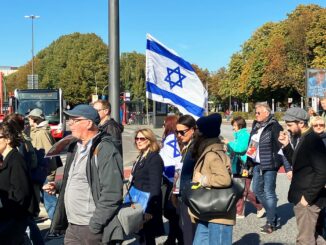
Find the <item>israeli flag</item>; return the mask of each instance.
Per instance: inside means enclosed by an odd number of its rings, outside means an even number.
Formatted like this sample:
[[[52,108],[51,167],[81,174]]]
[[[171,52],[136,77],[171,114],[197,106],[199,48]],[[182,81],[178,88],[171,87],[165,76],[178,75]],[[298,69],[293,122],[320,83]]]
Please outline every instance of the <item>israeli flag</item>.
[[[190,114],[196,119],[204,115],[207,98],[207,93],[205,89],[190,63],[186,61],[179,56],[172,50],[168,48],[148,34],[147,35],[146,62],[146,97],[159,102],[171,104],[177,107],[182,114]]]
[[[174,178],[175,171],[175,167],[179,165],[182,157],[176,136],[174,134],[170,134],[164,139],[163,144],[163,146],[160,151],[160,155],[164,163],[164,168],[163,175],[168,178],[170,182],[173,182]]]

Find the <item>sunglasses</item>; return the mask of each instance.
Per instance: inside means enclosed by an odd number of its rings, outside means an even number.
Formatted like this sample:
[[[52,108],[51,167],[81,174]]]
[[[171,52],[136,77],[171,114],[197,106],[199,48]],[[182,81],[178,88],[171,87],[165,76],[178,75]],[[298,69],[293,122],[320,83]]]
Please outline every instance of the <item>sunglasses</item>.
[[[325,124],[314,124],[313,127],[315,128],[319,126],[320,127],[325,127]]]
[[[180,135],[179,134],[182,136],[186,136],[185,135],[190,129],[189,127],[188,129],[182,130],[177,130],[175,131],[176,135]]]
[[[147,140],[147,138],[143,137],[135,137],[135,140],[136,142],[139,141],[143,142]]]

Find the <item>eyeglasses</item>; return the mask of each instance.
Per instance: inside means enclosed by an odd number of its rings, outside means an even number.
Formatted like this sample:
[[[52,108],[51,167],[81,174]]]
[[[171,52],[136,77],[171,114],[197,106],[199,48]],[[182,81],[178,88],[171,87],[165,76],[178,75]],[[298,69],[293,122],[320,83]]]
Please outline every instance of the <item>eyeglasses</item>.
[[[314,124],[313,126],[314,128],[319,127],[325,127],[325,124]]]
[[[188,129],[182,130],[177,130],[175,131],[176,135],[180,135],[179,134],[182,136],[186,136],[185,135],[190,129],[189,127]]]
[[[137,142],[138,141],[143,142],[147,140],[147,138],[143,137],[135,137],[135,141]]]
[[[71,117],[68,121],[68,124],[73,125],[80,121],[85,120],[89,120],[84,118],[80,119],[72,119]]]
[[[260,115],[262,113],[260,112],[255,112],[256,115]]]
[[[103,110],[106,110],[104,109],[94,109],[98,112],[99,112]]]

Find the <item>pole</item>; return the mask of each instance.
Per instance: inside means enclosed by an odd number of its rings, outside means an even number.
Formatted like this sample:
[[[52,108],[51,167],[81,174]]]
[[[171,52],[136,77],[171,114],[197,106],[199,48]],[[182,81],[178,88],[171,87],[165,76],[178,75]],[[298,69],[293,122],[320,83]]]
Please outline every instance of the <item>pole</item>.
[[[119,114],[120,106],[119,100],[120,90],[120,78],[119,80],[120,74],[119,75],[120,68],[119,45],[119,0],[109,0],[109,100],[112,106],[111,117],[113,118],[118,122],[120,122],[120,112]]]
[[[34,86],[34,23],[33,25],[34,21],[34,17],[30,18],[32,19],[32,89],[36,88]]]
[[[32,15],[28,15],[30,16],[25,16],[23,17],[31,19],[32,23],[32,89],[36,88],[35,87],[34,80],[34,19],[36,19],[40,17],[41,16]]]

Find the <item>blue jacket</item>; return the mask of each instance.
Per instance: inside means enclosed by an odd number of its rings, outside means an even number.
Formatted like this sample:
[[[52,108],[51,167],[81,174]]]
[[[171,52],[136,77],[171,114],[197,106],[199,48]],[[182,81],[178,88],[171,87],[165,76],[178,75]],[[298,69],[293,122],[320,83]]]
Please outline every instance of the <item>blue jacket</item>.
[[[227,152],[231,159],[231,163],[232,173],[235,174],[240,174],[241,167],[238,160],[239,159],[245,164],[247,160],[247,156],[246,153],[248,146],[250,135],[246,128],[243,128],[236,132],[234,132],[234,141],[229,142],[227,145],[228,152]]]

